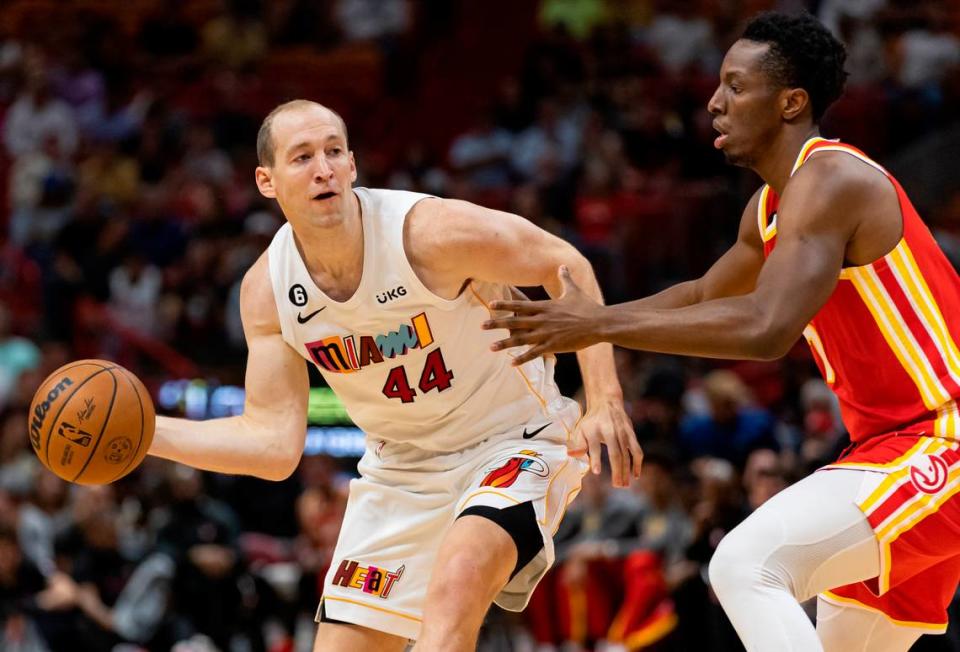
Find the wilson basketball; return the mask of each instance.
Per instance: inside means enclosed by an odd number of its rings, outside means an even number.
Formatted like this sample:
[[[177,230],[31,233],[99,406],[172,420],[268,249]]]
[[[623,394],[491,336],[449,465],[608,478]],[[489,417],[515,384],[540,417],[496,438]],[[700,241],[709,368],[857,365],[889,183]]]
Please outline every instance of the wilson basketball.
[[[151,445],[155,424],[154,406],[146,389],[136,376],[122,367],[104,360],[82,360],[65,365],[51,374],[35,393],[28,417],[28,429],[31,446],[43,464],[60,478],[80,484],[106,484],[121,478],[139,465]]]

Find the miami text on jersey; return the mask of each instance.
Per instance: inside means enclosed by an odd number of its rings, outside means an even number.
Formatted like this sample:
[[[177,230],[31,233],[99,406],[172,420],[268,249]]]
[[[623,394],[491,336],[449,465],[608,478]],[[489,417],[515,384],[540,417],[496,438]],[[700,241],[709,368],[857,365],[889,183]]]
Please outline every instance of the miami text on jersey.
[[[410,324],[402,324],[394,331],[376,335],[364,335],[334,336],[306,343],[305,346],[312,359],[321,369],[336,373],[351,373],[372,364],[383,363],[385,358],[391,359],[406,354],[409,350],[428,347],[434,340],[426,314],[421,313],[411,318]]]

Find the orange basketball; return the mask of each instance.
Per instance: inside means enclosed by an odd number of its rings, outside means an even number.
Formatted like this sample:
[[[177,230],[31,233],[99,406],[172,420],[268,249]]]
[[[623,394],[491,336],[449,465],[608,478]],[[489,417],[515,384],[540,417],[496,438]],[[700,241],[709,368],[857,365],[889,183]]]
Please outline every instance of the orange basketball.
[[[60,478],[80,484],[106,484],[121,478],[139,465],[150,447],[155,427],[155,413],[152,401],[146,389],[136,376],[119,365],[103,360],[82,360],[60,367],[44,381],[34,396],[28,418],[28,429],[31,445],[43,464]]]

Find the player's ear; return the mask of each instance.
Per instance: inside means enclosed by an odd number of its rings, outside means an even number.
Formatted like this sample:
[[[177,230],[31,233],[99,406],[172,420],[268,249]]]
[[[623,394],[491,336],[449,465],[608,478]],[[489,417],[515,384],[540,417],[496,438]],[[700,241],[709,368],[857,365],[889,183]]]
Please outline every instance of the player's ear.
[[[781,96],[782,107],[781,112],[784,120],[791,121],[798,117],[810,104],[810,100],[808,92],[801,88],[792,88],[784,91]]]
[[[357,169],[356,165],[353,151],[349,151],[349,157],[351,172],[351,182],[356,182],[357,178]]]
[[[268,167],[258,166],[255,171],[255,178],[257,186],[261,194],[265,197],[275,199],[276,197],[276,191],[273,184],[271,171]]]

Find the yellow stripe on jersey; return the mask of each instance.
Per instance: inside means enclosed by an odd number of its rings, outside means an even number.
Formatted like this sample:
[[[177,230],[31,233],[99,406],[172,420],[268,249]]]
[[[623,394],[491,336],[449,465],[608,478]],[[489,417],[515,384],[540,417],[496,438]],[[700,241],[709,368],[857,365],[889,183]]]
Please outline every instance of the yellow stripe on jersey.
[[[904,463],[928,441],[931,437],[921,437],[907,452],[891,462],[884,462],[880,463],[876,462],[836,462],[826,465],[830,467],[841,466],[848,464],[857,468],[861,468],[872,471],[881,471],[884,469],[894,469]]]
[[[767,242],[774,238],[777,234],[777,219],[776,214],[774,214],[769,225],[768,226],[766,231],[762,235],[763,242]]]
[[[948,329],[944,318],[906,241],[902,241],[889,256],[893,272],[928,333],[938,349],[953,380],[960,385],[960,352]]]
[[[911,468],[909,464],[903,468],[889,473],[867,498],[859,503],[859,508],[865,513],[869,513],[882,499],[886,498],[893,487],[909,472]],[[922,438],[904,454],[889,464],[877,464],[877,468],[892,468],[908,462],[916,454],[928,454],[935,448],[939,449],[943,448],[942,441],[934,438]]]
[[[765,185],[761,191],[758,210],[758,220],[761,238],[763,242],[768,242],[776,236],[777,230],[776,215],[767,215],[767,205],[769,201],[769,196],[772,190],[769,185]]]
[[[767,222],[768,217],[766,211],[766,207],[770,190],[771,190],[769,185],[763,185],[759,198],[758,213],[758,226],[759,232],[763,241],[766,242]]]
[[[812,148],[817,144],[821,142],[827,141],[827,139],[820,137],[814,137],[807,141],[802,148],[791,171],[791,177],[806,160]]]
[[[824,367],[825,380],[828,385],[833,385],[836,379],[834,370],[827,357],[819,334],[813,325],[809,324],[803,331],[803,335],[810,345],[816,352]]]
[[[919,391],[926,408],[931,411],[950,401],[951,397],[938,378],[929,360],[917,342],[902,316],[884,287],[872,266],[850,269],[850,279],[860,296],[871,313],[884,338]]]
[[[811,155],[816,153],[834,151],[844,152],[855,157],[886,175],[889,175],[885,168],[860,152],[855,150],[853,147],[837,143],[833,145],[825,146],[817,148]]]
[[[875,530],[878,539],[887,542],[892,542],[901,534],[923,518],[937,511],[941,505],[960,491],[960,468],[956,468],[949,474],[945,489],[942,493],[934,494],[919,494],[915,500],[910,502],[908,508],[904,510],[894,519],[880,529]]]
[[[934,422],[934,434],[938,436],[955,440],[960,432],[960,415],[956,401],[951,401],[937,408],[937,416]]]

